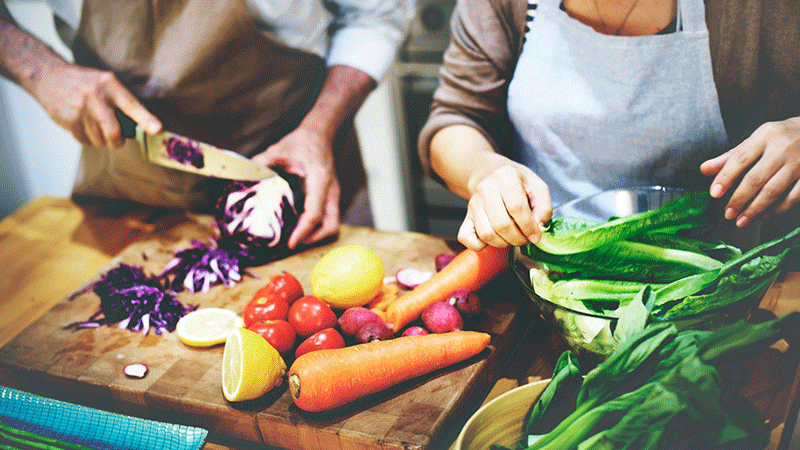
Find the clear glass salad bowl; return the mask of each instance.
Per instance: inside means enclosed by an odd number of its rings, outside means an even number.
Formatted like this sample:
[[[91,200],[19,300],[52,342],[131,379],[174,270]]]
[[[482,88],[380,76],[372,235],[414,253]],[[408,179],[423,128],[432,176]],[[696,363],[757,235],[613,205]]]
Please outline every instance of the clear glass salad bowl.
[[[514,247],[510,253],[512,269],[527,294],[556,333],[560,335],[579,358],[597,362],[601,361],[615,349],[617,343],[613,335],[617,324],[617,317],[573,309],[547,300],[539,296],[532,285],[530,272],[532,268],[542,266],[524,255],[519,247]],[[654,186],[638,188],[610,190],[562,204],[553,209],[553,216],[569,216],[599,221],[657,209],[667,202],[682,196],[684,191],[678,189]],[[738,301],[720,308],[708,310],[696,314],[669,318],[652,318],[653,321],[674,323],[679,330],[692,329],[712,331],[746,317],[759,303],[768,287]],[[720,235],[728,231],[708,227],[696,231],[713,240],[719,240],[737,246],[743,244],[725,241]],[[735,239],[741,241],[741,236]]]

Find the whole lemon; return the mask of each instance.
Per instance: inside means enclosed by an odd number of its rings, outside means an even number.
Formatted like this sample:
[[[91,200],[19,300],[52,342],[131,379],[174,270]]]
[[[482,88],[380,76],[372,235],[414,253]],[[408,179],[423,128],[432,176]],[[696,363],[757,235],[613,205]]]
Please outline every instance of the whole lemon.
[[[311,282],[312,294],[321,300],[327,303],[333,308],[344,309],[355,306],[362,306],[366,304],[376,296],[382,287],[384,275],[384,266],[381,260],[373,250],[367,247],[359,245],[345,245],[336,248],[325,254],[314,267],[311,274]]]

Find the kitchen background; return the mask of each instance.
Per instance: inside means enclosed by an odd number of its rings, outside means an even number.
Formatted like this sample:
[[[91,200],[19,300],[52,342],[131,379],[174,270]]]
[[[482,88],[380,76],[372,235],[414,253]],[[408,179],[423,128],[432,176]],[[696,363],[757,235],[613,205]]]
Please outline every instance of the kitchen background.
[[[393,231],[418,231],[443,236],[454,236],[464,212],[465,202],[423,175],[416,154],[416,138],[427,117],[433,91],[437,84],[437,72],[449,38],[449,19],[456,0],[418,0],[417,16],[411,25],[405,42],[400,49],[396,62],[376,91],[372,93],[356,117],[356,121],[370,184],[371,204],[377,229]],[[70,193],[80,151],[79,146],[69,133],[54,124],[41,107],[22,88],[0,77],[0,219],[32,199],[41,196],[67,197]],[[49,6],[40,0],[5,0],[9,10],[20,23],[66,58],[70,58],[69,51],[56,35]]]

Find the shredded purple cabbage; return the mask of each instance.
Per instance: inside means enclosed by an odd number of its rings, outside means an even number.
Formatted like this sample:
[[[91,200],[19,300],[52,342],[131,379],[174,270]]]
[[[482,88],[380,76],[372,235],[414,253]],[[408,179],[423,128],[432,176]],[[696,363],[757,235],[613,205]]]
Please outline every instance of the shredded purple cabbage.
[[[117,323],[120,328],[142,333],[146,336],[151,328],[159,335],[174,331],[178,320],[187,313],[196,309],[196,305],[184,306],[171,295],[167,287],[159,277],[148,277],[140,267],[120,263],[118,266],[108,271],[97,281],[72,295],[71,298],[91,290],[100,297],[100,309],[85,321],[71,323],[63,328],[68,329],[94,328]]]
[[[183,164],[189,164],[197,168],[201,168],[204,167],[204,156],[197,142],[192,140],[184,139],[172,136],[164,140],[167,154],[173,159]]]
[[[160,277],[166,281],[173,292],[180,292],[187,289],[190,293],[201,292],[208,292],[211,287],[218,284],[223,284],[227,287],[232,287],[241,279],[243,274],[249,274],[241,267],[239,255],[218,247],[214,248],[193,239],[193,247],[177,252],[174,258],[166,267]],[[168,281],[172,274],[172,282]]]

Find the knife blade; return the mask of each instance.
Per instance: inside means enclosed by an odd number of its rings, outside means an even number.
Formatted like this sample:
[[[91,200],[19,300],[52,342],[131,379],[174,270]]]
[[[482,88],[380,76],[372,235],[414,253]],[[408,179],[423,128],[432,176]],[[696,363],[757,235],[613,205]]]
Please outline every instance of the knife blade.
[[[231,180],[254,181],[259,181],[279,175],[270,168],[259,165],[243,155],[173,133],[165,131],[153,135],[145,133],[135,121],[117,109],[116,114],[121,126],[123,138],[137,139],[144,157],[152,163],[160,166],[205,176]]]

